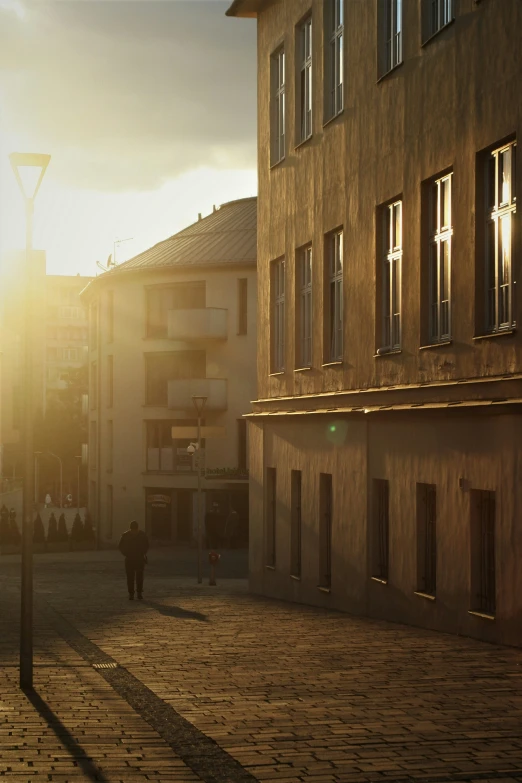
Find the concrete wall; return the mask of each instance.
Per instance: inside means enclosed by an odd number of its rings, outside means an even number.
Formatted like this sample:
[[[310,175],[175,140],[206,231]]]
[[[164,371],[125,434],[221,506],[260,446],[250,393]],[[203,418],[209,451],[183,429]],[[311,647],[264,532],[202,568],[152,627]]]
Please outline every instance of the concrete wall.
[[[208,440],[206,446],[206,463],[208,468],[237,468],[237,419],[250,410],[250,402],[256,395],[255,362],[256,324],[256,273],[255,264],[216,268],[150,270],[145,273],[120,275],[114,282],[101,282],[90,299],[100,306],[100,338],[101,360],[97,349],[90,351],[91,395],[93,387],[92,370],[93,362],[99,364],[100,375],[97,408],[90,409],[90,422],[99,423],[98,464],[94,466],[91,442],[88,475],[89,482],[96,482],[96,493],[90,492],[90,509],[97,509],[99,491],[99,514],[103,538],[107,538],[107,485],[113,486],[113,540],[128,527],[131,518],[145,526],[145,488],[188,489],[196,491],[197,474],[146,473],[146,420],[195,419],[195,409],[174,411],[162,406],[145,405],[145,353],[200,349],[206,351],[206,375],[211,378],[226,378],[228,382],[228,409],[223,412],[209,413],[204,417],[207,424],[223,425],[228,435],[222,439]],[[146,286],[159,286],[205,279],[206,285],[206,306],[228,309],[228,339],[223,341],[178,341],[165,338],[159,339],[146,337]],[[239,278],[248,278],[248,326],[246,335],[237,335],[237,282]],[[110,290],[114,300],[114,340],[107,342],[107,303]],[[107,356],[113,356],[113,408],[107,406]],[[108,421],[113,421],[113,468],[108,464],[107,434]],[[227,488],[228,483],[217,480],[203,480],[205,491]]]
[[[251,476],[250,583],[253,591],[278,597],[511,644],[522,645],[522,541],[519,443],[522,433],[521,416],[407,415],[378,415],[375,419],[335,416],[307,417],[251,424]],[[494,621],[468,613],[472,606],[470,579],[471,493],[474,488],[496,492],[496,615]],[[416,482],[437,485],[437,584],[435,601],[416,595],[417,582]],[[372,479],[389,480],[390,535],[388,584],[373,581],[370,564],[371,506]],[[333,474],[332,581],[330,594],[319,590],[319,473]],[[292,470],[302,470],[302,572],[300,581],[290,576],[290,476]],[[276,570],[266,567],[264,477],[267,466],[277,468]]]

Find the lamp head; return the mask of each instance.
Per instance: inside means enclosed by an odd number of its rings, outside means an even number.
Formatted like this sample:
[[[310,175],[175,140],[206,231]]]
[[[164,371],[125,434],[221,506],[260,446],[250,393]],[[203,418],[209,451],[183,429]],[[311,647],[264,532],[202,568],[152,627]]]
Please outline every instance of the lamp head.
[[[201,396],[195,395],[197,396],[192,396],[192,400],[195,408],[199,417],[201,415],[205,407],[208,397],[206,396]]]
[[[26,200],[34,200],[37,194],[51,157],[49,154],[29,153],[20,153],[14,152],[9,155],[11,165],[22,194]]]

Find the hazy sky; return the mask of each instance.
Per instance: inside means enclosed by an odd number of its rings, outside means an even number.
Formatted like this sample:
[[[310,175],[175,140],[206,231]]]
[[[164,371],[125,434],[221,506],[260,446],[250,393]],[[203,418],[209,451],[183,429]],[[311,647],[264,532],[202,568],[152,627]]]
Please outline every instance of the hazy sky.
[[[224,17],[228,0],[0,0],[0,250],[24,244],[23,204],[6,157],[12,150],[50,153],[53,157],[36,202],[35,245],[46,249],[49,273],[94,274],[96,259],[105,262],[117,238],[135,237],[116,251],[120,261],[160,241],[212,209],[212,204],[256,194],[256,23]]]

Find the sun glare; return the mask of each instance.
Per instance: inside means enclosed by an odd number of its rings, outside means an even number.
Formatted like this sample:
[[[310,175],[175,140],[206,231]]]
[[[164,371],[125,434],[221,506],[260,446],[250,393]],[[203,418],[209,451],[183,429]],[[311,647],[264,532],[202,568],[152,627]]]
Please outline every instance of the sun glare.
[[[0,0],[0,10],[8,11],[13,13],[20,19],[24,19],[27,13],[25,6],[20,0]]]

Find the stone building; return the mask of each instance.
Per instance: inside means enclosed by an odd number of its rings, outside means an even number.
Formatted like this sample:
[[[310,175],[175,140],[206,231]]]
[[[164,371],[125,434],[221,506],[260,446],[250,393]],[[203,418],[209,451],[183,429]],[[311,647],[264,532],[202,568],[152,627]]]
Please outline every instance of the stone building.
[[[202,486],[205,510],[217,503],[223,515],[233,508],[238,512],[246,543],[248,535],[248,481],[246,420],[242,418],[255,395],[256,303],[256,198],[228,202],[191,226],[95,279],[85,290],[82,298],[90,310],[89,389],[89,507],[103,542],[115,541],[135,518],[154,541],[192,542],[197,522],[197,463],[186,450],[196,439],[194,432],[183,438],[171,428],[197,425],[193,394],[208,397],[202,420],[206,427],[224,427],[222,437],[205,438]]]
[[[517,139],[522,131],[522,4],[517,0],[273,0],[235,0],[227,14],[258,18],[258,395],[250,421],[250,581],[254,592],[516,645],[522,644],[522,479],[520,460],[522,384],[521,297],[514,297],[522,244],[515,226],[522,167],[515,169]]]

